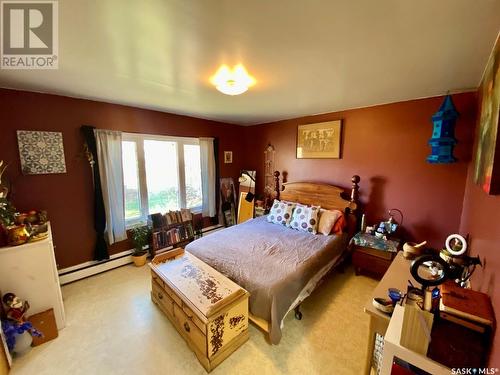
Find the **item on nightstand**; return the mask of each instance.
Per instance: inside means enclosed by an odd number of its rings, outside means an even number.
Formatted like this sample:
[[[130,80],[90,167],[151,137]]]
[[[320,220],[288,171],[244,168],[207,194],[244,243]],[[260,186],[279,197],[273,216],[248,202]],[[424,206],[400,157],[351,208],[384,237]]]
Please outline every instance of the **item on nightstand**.
[[[376,231],[375,235],[380,238],[386,235],[392,235],[395,233],[399,226],[401,226],[403,222],[403,215],[400,209],[393,208],[388,211],[389,217],[388,221],[382,221],[379,225]],[[400,217],[400,223],[396,222],[393,214],[397,212]]]
[[[428,241],[424,241],[418,244],[414,242],[406,242],[403,246],[403,256],[407,259],[413,259],[421,254],[422,250],[422,247],[426,245]]]
[[[362,233],[366,232],[367,225],[366,224],[366,218],[365,214],[362,214],[361,221],[360,230]]]

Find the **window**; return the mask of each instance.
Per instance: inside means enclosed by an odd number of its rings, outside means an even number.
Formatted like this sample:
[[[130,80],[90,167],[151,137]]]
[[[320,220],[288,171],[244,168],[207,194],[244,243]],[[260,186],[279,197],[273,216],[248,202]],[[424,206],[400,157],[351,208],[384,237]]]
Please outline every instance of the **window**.
[[[189,138],[167,137],[123,133],[122,158],[124,177],[125,207],[125,218],[128,225],[146,221],[149,214],[159,212],[164,213],[170,210],[176,210],[182,208],[189,208],[195,211],[201,210],[202,202],[200,147],[196,138]]]

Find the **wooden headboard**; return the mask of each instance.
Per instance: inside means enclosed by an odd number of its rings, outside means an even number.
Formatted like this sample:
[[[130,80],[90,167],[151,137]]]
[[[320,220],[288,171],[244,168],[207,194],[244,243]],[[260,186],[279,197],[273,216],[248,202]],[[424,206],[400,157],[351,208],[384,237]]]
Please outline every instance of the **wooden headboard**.
[[[279,188],[279,176],[280,174],[277,170],[274,174],[276,179],[277,199],[301,203],[307,205],[315,205],[328,210],[337,209],[347,213],[353,213],[358,207],[358,196],[360,176],[354,175],[351,179],[352,185],[350,199],[345,199],[342,195],[346,192],[343,188],[328,184],[309,182],[295,182],[283,183],[281,188]]]

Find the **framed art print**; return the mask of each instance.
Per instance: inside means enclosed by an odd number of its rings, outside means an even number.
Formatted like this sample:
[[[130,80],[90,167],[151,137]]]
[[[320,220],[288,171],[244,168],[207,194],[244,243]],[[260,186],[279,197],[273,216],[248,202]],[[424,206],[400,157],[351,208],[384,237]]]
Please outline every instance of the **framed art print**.
[[[331,121],[312,124],[298,125],[296,157],[299,159],[314,158],[340,158],[341,135],[342,127],[341,120],[334,120],[336,121]]]
[[[500,39],[497,39],[495,46],[486,67],[480,89],[481,107],[480,120],[476,132],[476,150],[474,162],[474,181],[488,194],[493,195],[500,194],[500,136],[499,132],[500,124]]]
[[[229,164],[227,163],[232,163],[232,151],[224,151],[224,163]]]
[[[62,132],[30,131],[18,130],[17,135],[19,152],[22,171],[25,174],[49,174],[66,173],[66,168]]]

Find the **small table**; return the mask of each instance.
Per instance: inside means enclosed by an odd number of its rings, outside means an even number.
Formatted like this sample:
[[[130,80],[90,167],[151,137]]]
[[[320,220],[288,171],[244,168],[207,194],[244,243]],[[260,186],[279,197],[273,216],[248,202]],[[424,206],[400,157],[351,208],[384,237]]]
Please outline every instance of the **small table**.
[[[355,270],[356,275],[363,273],[373,276],[380,280],[389,267],[397,253],[401,241],[397,239],[389,240],[382,239],[370,234],[358,232],[352,239],[351,243],[353,247],[352,260]]]

